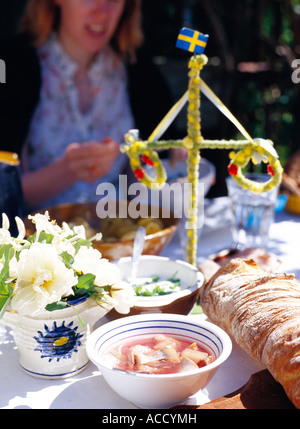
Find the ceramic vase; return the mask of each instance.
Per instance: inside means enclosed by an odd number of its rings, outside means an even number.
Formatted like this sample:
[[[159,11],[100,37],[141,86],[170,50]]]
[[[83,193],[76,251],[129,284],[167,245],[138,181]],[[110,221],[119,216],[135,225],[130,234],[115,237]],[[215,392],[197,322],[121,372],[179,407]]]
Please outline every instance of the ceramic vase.
[[[72,302],[72,307],[67,307],[64,309],[52,311],[43,311],[34,317],[22,316],[16,313],[6,312],[0,322],[2,322],[13,330],[14,340],[19,352],[19,361],[20,365],[25,372],[35,377],[49,379],[57,379],[70,377],[80,372],[88,365],[89,361],[86,352],[86,340],[96,322],[106,315],[107,310],[99,306],[92,300],[86,297],[83,297]]]

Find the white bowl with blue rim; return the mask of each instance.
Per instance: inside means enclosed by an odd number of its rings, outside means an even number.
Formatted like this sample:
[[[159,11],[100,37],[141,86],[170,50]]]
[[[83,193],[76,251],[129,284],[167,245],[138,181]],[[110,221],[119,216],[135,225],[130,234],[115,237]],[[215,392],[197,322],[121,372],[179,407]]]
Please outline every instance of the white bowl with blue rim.
[[[230,338],[222,329],[212,323],[198,318],[164,313],[166,314],[150,314],[125,317],[105,324],[97,329],[89,336],[86,347],[89,358],[98,368],[103,378],[114,391],[123,398],[141,408],[162,409],[169,408],[185,402],[189,397],[205,387],[215,374],[218,368],[224,363],[231,353],[232,345]],[[214,358],[213,362],[203,367],[179,373],[165,374],[152,374],[121,370],[113,367],[113,361],[107,358],[109,352],[113,347],[121,342],[152,336],[157,334],[164,334],[175,338],[197,343]]]

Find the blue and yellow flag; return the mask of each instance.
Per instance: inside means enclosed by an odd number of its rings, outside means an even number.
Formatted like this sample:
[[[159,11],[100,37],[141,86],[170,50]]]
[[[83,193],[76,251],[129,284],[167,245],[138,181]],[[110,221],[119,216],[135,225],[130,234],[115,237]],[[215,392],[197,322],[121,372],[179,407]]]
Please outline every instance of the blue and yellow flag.
[[[176,47],[191,52],[198,54],[202,54],[204,51],[207,44],[207,41],[209,36],[196,31],[185,27],[181,29],[177,40]]]

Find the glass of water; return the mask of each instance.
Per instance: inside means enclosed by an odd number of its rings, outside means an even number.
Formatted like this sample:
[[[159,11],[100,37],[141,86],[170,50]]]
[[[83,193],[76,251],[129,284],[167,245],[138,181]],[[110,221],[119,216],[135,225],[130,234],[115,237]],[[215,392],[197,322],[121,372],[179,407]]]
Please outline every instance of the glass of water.
[[[244,189],[238,185],[232,177],[227,177],[226,182],[229,196],[231,201],[232,215],[233,219],[232,228],[232,232],[234,243],[240,245],[244,248],[250,248],[267,247],[269,236],[270,227],[274,221],[274,210],[278,193],[278,186],[267,192],[261,193],[256,193],[250,190]],[[262,182],[269,180],[270,176],[267,174],[257,174],[253,173],[247,175],[247,178],[253,181]]]

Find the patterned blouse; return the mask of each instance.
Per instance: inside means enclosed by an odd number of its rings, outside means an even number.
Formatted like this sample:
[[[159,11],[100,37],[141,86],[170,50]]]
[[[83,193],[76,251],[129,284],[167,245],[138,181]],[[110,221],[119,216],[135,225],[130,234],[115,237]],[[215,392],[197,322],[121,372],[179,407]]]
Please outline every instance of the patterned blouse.
[[[100,52],[95,59],[88,72],[92,90],[92,98],[90,107],[84,114],[80,110],[77,91],[74,81],[74,77],[77,66],[64,52],[55,35],[51,36],[43,45],[38,48],[38,55],[40,60],[42,77],[42,84],[39,103],[33,116],[26,142],[28,151],[27,160],[29,170],[33,171],[50,164],[55,160],[63,155],[66,148],[72,142],[82,142],[92,140],[100,141],[106,137],[110,137],[119,142],[123,142],[125,133],[134,126],[134,122],[127,92],[127,78],[125,66],[116,53],[109,47]],[[46,202],[43,207],[61,203],[96,201],[100,199],[96,194],[96,189],[99,183],[108,182],[118,185],[118,180],[126,161],[126,156],[120,153],[110,172],[99,181],[89,184],[80,180],[57,196]]]

